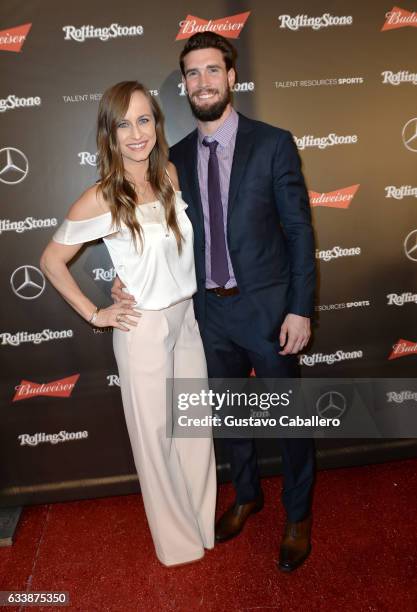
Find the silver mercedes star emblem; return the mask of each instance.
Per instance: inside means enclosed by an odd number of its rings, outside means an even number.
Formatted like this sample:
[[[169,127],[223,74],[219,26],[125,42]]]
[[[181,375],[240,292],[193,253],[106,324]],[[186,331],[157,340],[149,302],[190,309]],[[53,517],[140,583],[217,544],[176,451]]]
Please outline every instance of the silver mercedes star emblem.
[[[406,255],[409,259],[413,261],[417,261],[417,229],[410,232],[407,236],[404,241],[404,250]]]
[[[28,173],[29,167],[29,163],[25,154],[16,148],[10,147],[0,149],[0,181],[7,184],[17,184],[24,180]]]
[[[39,269],[30,265],[26,265],[18,268],[12,274],[10,281],[13,292],[20,298],[28,300],[34,299],[40,296],[44,291],[46,284],[45,277]]]
[[[406,148],[413,152],[417,152],[417,118],[413,118],[408,121],[403,127],[402,134],[403,142]]]
[[[320,396],[316,403],[316,409],[319,416],[327,418],[339,418],[345,413],[346,409],[346,398],[340,393],[335,391],[327,392]]]

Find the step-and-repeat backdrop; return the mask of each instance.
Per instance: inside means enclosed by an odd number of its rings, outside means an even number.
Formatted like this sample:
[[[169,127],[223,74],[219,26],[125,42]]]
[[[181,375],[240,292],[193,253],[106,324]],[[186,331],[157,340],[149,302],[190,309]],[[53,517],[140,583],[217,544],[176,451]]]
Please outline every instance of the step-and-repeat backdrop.
[[[303,161],[316,233],[319,282],[313,342],[300,359],[306,377],[414,377],[417,364],[417,170],[417,9],[412,0],[395,7],[388,1],[239,1],[145,2],[98,0],[68,2],[3,0],[0,12],[0,180],[1,392],[0,472],[2,505],[128,492],[138,488],[123,415],[111,330],[95,329],[79,318],[48,283],[39,269],[39,256],[76,197],[96,180],[95,123],[100,96],[107,87],[121,80],[138,79],[156,96],[165,113],[168,139],[172,145],[194,128],[177,60],[185,40],[195,32],[210,29],[230,38],[239,51],[238,81],[234,89],[235,108],[248,116],[291,130]],[[82,289],[99,305],[110,304],[110,289],[115,273],[102,242],[86,247],[71,268]],[[279,455],[276,440],[259,442],[260,463],[265,474],[274,470]],[[335,440],[332,449],[346,455],[346,464],[353,459],[352,442]],[[416,397],[404,390],[393,394],[392,410],[402,401],[416,402]],[[220,473],[227,478],[226,458],[218,448]],[[318,442],[318,449],[326,449],[326,441]]]

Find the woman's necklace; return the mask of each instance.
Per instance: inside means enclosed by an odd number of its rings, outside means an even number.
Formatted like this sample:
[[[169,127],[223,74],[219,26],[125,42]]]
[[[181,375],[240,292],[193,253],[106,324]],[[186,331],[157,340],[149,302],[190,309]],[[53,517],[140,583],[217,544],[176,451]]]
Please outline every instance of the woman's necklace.
[[[139,187],[141,186],[138,184],[135,185],[135,189],[138,195],[139,196],[143,199],[146,199],[144,198],[146,191],[147,193],[149,181],[145,181],[144,186],[142,190]]]

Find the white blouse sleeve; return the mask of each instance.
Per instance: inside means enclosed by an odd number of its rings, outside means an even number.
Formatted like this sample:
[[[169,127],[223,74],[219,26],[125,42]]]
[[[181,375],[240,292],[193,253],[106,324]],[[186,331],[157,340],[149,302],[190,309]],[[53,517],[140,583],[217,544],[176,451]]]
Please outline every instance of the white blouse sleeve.
[[[95,240],[106,236],[116,232],[117,230],[112,223],[111,213],[109,212],[89,219],[76,221],[65,219],[53,236],[54,241],[62,244],[69,245],[79,244]]]

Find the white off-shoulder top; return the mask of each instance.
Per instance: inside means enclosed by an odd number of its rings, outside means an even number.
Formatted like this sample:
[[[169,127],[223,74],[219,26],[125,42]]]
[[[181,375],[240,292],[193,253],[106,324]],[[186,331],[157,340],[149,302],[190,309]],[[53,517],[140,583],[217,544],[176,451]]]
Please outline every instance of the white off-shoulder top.
[[[182,199],[181,192],[176,192],[175,204],[178,224],[183,237],[182,254],[178,253],[177,243],[174,233],[166,225],[163,205],[159,201],[151,202],[137,206],[138,220],[143,229],[143,251],[138,238],[136,249],[129,228],[123,224],[119,231],[113,226],[110,212],[85,220],[76,221],[65,219],[53,236],[53,240],[59,243],[69,245],[78,244],[103,238],[117,274],[124,284],[127,292],[134,296],[138,307],[147,310],[160,310],[191,297],[196,291],[196,281],[193,250],[193,229],[185,211],[188,206]]]

